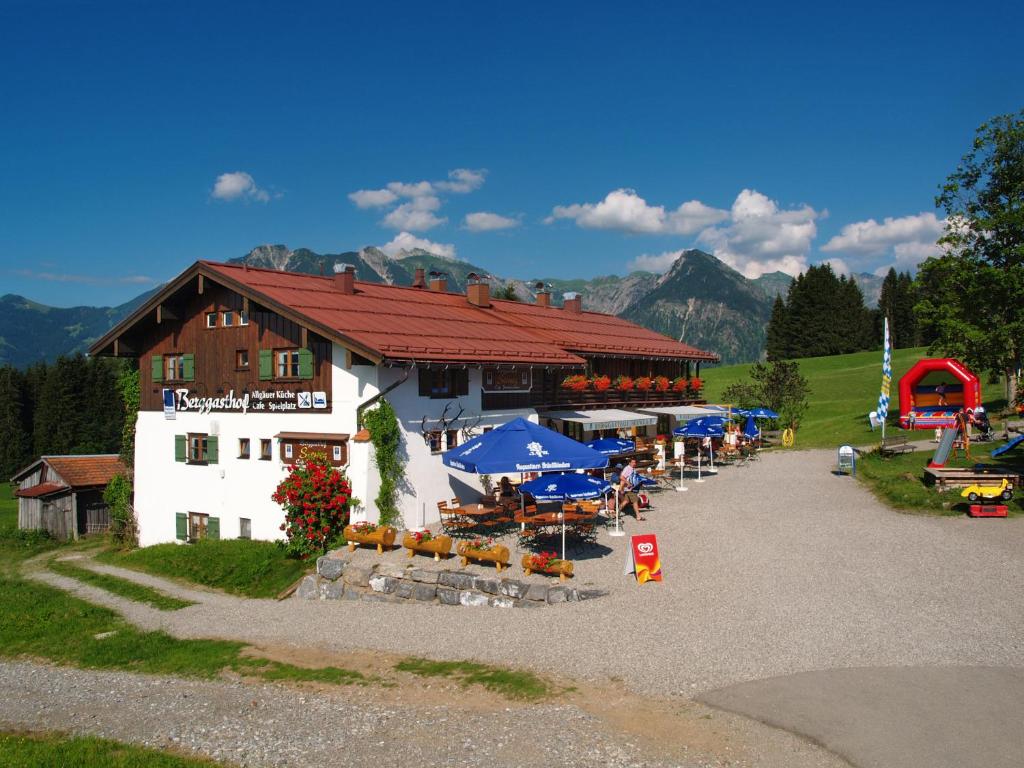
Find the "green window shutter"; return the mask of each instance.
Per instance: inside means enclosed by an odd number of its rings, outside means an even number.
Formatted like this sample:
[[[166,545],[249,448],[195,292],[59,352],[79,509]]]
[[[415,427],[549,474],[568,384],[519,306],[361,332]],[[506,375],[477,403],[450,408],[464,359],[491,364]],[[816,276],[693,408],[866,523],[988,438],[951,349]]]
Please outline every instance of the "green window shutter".
[[[313,379],[313,354],[311,350],[302,348],[298,350],[299,368],[299,377],[303,379]]]
[[[187,540],[188,532],[188,524],[187,515],[184,513],[176,513],[176,539],[183,541]]]
[[[175,462],[185,462],[187,457],[187,435],[175,435]]]
[[[207,460],[209,464],[218,464],[219,451],[218,438],[219,437],[210,435],[207,439]]]
[[[220,522],[219,517],[209,516],[207,522],[207,538],[211,540],[220,540]]]
[[[155,384],[163,381],[163,355],[153,355],[151,361],[152,369],[152,379]]]
[[[185,381],[195,381],[195,371],[194,354],[182,354],[183,370],[183,376]]]
[[[268,380],[273,378],[273,350],[259,350],[259,380]]]

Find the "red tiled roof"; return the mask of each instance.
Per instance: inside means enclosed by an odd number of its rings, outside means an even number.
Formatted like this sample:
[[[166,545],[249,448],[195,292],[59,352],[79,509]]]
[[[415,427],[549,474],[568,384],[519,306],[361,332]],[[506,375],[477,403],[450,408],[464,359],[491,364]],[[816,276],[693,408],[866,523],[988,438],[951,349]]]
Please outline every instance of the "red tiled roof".
[[[471,305],[464,294],[438,292],[422,289],[356,281],[354,295],[338,291],[333,277],[248,268],[241,265],[201,262],[206,268],[310,319],[315,323],[389,360],[520,363],[578,366],[585,362],[579,354],[595,354],[713,360],[718,356],[694,348],[617,317],[593,312],[572,313],[563,309],[509,301],[492,300],[492,306],[486,309]]]
[[[31,498],[35,498],[48,495],[60,491],[69,491],[68,486],[52,483],[44,483],[38,485],[16,490],[14,495],[18,497]]]
[[[117,455],[107,454],[103,455],[59,456],[46,456],[42,457],[66,483],[74,488],[94,486],[105,486],[115,475],[127,473],[127,469]]]

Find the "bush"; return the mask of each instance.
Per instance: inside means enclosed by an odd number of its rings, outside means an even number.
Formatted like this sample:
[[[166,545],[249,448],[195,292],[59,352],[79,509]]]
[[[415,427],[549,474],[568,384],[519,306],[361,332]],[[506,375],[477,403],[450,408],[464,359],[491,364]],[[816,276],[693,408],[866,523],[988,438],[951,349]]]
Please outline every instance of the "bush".
[[[113,539],[119,546],[132,547],[137,546],[137,526],[132,505],[132,488],[130,480],[124,474],[120,474],[111,479],[104,491],[103,498],[109,508],[111,521],[110,532]]]
[[[288,540],[287,547],[289,554],[303,559],[326,552],[330,544],[339,538],[348,522],[351,499],[351,488],[343,474],[329,464],[325,454],[314,453],[297,462],[272,496],[273,500],[285,509],[285,522],[281,526]]]

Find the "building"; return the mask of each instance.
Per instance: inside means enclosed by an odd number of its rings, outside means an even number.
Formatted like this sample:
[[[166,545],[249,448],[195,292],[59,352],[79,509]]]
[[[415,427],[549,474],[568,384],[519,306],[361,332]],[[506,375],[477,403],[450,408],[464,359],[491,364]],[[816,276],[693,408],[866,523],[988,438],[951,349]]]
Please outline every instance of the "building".
[[[277,538],[284,513],[269,500],[273,489],[305,449],[323,450],[348,475],[360,504],[353,519],[376,519],[377,476],[366,431],[360,431],[360,414],[386,396],[398,415],[404,436],[406,478],[400,501],[407,526],[436,521],[436,501],[456,496],[471,500],[482,492],[476,479],[446,469],[437,455],[473,435],[517,416],[544,419],[568,432],[616,427],[652,428],[689,400],[686,392],[578,394],[560,386],[566,374],[590,372],[631,375],[691,376],[716,357],[613,316],[582,311],[580,296],[569,296],[562,307],[550,306],[550,294],[540,290],[534,304],[491,299],[486,280],[472,280],[465,295],[448,291],[445,278],[418,272],[415,286],[403,287],[356,281],[352,267],[325,277],[201,261],[188,268],[91,347],[92,354],[138,357],[140,365],[141,409],[136,429],[135,504],[142,545],[205,536]],[[603,421],[590,418],[597,407],[609,412]],[[639,407],[667,409],[669,413],[639,413]]]
[[[109,510],[103,499],[103,491],[112,478],[127,471],[117,454],[44,456],[13,475],[12,482],[17,485],[15,495],[18,499],[18,527],[22,529],[45,529],[56,539],[77,539],[84,535],[106,531],[110,524]]]

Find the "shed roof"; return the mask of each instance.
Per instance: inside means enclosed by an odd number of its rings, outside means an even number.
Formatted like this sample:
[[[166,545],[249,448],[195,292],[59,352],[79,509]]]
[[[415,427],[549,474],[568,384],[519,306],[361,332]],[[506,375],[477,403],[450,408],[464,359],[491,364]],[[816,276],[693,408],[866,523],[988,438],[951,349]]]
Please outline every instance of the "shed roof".
[[[117,454],[96,454],[92,455],[46,455],[16,473],[13,479],[17,481],[25,477],[37,468],[40,463],[46,463],[66,485],[73,489],[105,486],[115,475],[127,473],[127,469]],[[22,496],[30,489],[23,489]],[[42,485],[52,484],[48,482]]]

